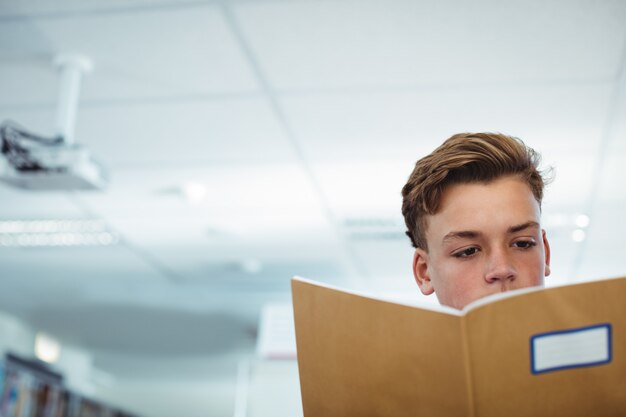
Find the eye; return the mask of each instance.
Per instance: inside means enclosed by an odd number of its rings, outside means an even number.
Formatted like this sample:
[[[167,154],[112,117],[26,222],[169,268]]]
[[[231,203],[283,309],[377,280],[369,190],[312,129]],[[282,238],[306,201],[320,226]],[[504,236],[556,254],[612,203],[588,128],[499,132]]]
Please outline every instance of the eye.
[[[464,249],[457,252],[453,253],[453,256],[457,258],[467,258],[472,256],[479,252],[480,249],[477,247],[469,247]]]
[[[517,248],[524,249],[529,249],[535,246],[536,246],[536,242],[535,242],[531,240],[520,240],[522,241],[517,241],[513,243],[513,246]]]

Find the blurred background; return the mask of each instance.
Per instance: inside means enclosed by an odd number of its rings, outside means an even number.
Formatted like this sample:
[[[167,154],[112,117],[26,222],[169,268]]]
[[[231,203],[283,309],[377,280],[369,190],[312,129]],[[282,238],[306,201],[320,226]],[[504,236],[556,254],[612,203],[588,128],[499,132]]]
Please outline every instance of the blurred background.
[[[400,214],[401,190],[415,162],[452,134],[465,131],[497,131],[517,136],[542,153],[545,167],[554,167],[556,177],[546,191],[542,218],[552,247],[552,274],[547,280],[548,287],[626,274],[622,249],[626,228],[622,207],[626,201],[626,4],[623,0],[437,1],[193,0],[0,0],[0,121],[14,120],[26,131],[54,137],[61,90],[60,71],[52,62],[61,54],[80,54],[93,62],[93,70],[82,77],[74,138],[109,171],[110,183],[98,191],[25,190],[0,182],[0,350],[33,358],[36,340],[57,354],[48,359],[72,391],[139,416],[297,416],[301,412],[290,312],[290,277],[298,275],[353,289],[418,302],[437,302],[421,296],[411,274],[412,252]]]

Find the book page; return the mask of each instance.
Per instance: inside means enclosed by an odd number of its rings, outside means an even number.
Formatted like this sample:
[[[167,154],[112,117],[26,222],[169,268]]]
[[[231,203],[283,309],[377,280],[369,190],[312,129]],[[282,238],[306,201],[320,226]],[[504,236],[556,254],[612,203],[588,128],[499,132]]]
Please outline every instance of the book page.
[[[460,317],[453,315],[361,296],[304,280],[292,280],[292,289],[296,330],[298,360],[304,417],[335,416],[357,417],[368,416],[467,416],[470,404]]]
[[[623,338],[626,333],[626,278],[621,278],[577,284],[534,291],[482,305],[470,311],[463,318],[466,322],[476,416],[505,416],[510,417],[537,416],[566,416],[570,417],[623,415],[626,408],[626,392],[623,387],[626,370],[626,345]]]
[[[553,288],[567,287],[571,286],[584,285],[590,282],[580,282],[576,283],[563,284],[556,286],[550,287],[538,286],[521,288],[513,290],[492,294],[476,300],[465,306],[460,312],[461,315],[465,315],[471,311],[479,308],[484,305],[500,301],[509,298],[521,296],[528,293],[546,290]],[[616,279],[620,279],[623,277],[610,277],[601,281],[606,281]]]
[[[383,295],[343,288],[330,284],[308,279],[303,277],[296,276],[292,278],[294,280],[329,289],[355,295],[361,297],[407,306],[456,316],[460,316],[464,314],[464,311],[447,306],[437,304],[421,302],[420,301],[410,302],[405,299],[400,300],[388,295]],[[416,286],[416,291],[420,291],[419,290]]]
[[[534,292],[541,291],[546,288],[542,286],[536,286],[534,287],[527,287],[493,294],[483,297],[472,302],[468,304],[460,311],[461,315],[465,315],[471,311],[475,310],[485,305],[500,301],[506,299],[523,295],[529,293]]]

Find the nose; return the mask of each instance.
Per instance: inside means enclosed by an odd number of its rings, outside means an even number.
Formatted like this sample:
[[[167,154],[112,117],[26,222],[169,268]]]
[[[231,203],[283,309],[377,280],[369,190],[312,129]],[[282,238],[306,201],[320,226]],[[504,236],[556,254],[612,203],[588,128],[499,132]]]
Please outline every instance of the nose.
[[[486,282],[491,283],[495,283],[499,282],[503,283],[515,280],[517,273],[510,256],[505,249],[496,249],[490,253],[486,267],[485,278]]]

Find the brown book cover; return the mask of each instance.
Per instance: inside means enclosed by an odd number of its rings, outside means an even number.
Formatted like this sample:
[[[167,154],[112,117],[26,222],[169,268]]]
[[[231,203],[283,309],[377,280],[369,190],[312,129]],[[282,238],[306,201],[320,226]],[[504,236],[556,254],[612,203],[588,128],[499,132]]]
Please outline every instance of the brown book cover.
[[[292,285],[298,360],[304,417],[423,416],[513,417],[542,416],[626,416],[626,278],[618,278],[551,288],[529,288],[488,297],[474,302],[461,311],[448,308],[425,308],[358,294],[300,278],[293,278]]]

